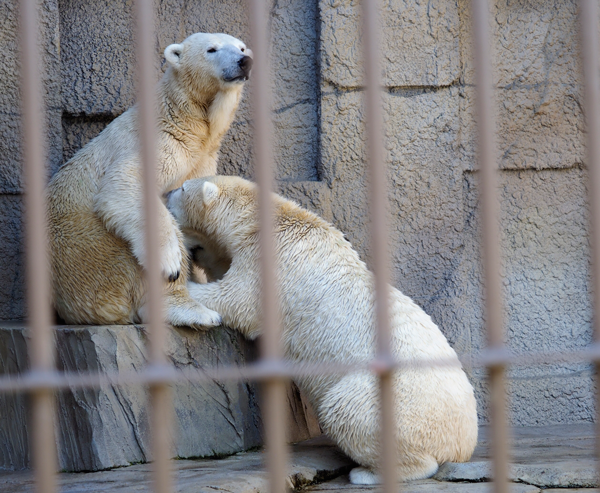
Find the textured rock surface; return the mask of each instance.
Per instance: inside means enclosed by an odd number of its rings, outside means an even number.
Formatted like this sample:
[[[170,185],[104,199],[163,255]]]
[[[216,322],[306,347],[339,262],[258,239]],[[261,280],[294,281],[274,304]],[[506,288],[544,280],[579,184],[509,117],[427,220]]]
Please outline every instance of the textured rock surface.
[[[268,491],[268,482],[262,451],[239,454],[222,460],[173,461],[175,493],[212,493],[216,490],[239,493],[257,493]],[[293,446],[287,479],[288,486],[294,489],[346,473],[353,463],[326,440],[312,440]],[[151,467],[147,465],[136,465],[129,467],[108,471],[85,474],[63,474],[59,476],[60,491],[66,493],[83,493],[135,491],[147,492],[151,491]],[[33,492],[33,480],[30,473],[18,473],[0,474],[0,493],[26,493]]]
[[[492,19],[503,210],[507,341],[513,351],[579,349],[591,341],[585,171],[581,80],[577,37],[576,2],[565,0],[493,2]],[[469,0],[416,2],[393,0],[385,3],[383,15],[385,144],[390,188],[390,245],[393,283],[428,311],[459,353],[478,352],[484,345],[481,275],[478,240],[473,84]],[[370,262],[366,183],[365,145],[358,1],[354,0],[272,1],[269,21],[274,99],[274,150],[280,192],[328,218],[343,231],[364,259]],[[130,1],[45,0],[42,17],[47,93],[51,170],[81,147],[134,102],[134,59]],[[23,275],[20,237],[21,191],[15,0],[0,0],[3,10],[0,58],[0,180],[1,222],[0,258],[7,267],[0,270],[0,320],[24,318]],[[546,424],[591,421],[594,416],[590,367],[572,364],[511,369],[511,420],[518,424]],[[161,73],[160,55],[166,46],[196,31],[224,31],[250,42],[245,2],[238,0],[191,2],[180,0],[157,0],[156,77]],[[219,172],[253,177],[251,80],[233,126],[223,144]],[[486,385],[481,370],[472,372],[483,422],[487,419]]]
[[[510,446],[512,463],[509,474],[512,481],[525,483],[544,488],[558,487],[563,488],[590,488],[598,486],[597,462],[594,458],[595,447],[594,427],[590,425],[574,425],[554,426],[513,428]],[[489,481],[492,476],[491,453],[491,445],[487,428],[482,428],[477,448],[470,463],[450,463],[442,465],[434,478],[440,481],[465,482]]]
[[[21,225],[22,207],[19,195],[23,190],[23,180],[21,175],[22,159],[21,118],[21,85],[19,81],[20,68],[17,35],[19,13],[17,0],[0,0],[0,88],[0,181],[0,272],[0,320],[22,319],[25,309],[23,291],[24,278],[21,241]],[[56,70],[60,61],[59,48],[58,9],[57,0],[44,0],[41,4],[39,17],[41,26],[39,41],[41,48],[41,61],[40,68],[44,86],[45,122],[47,126],[46,140],[47,144],[47,165],[49,174],[56,170],[62,161],[61,116],[60,98],[61,94],[60,74]]]
[[[579,491],[593,492],[592,486],[597,484],[594,454],[595,432],[593,425],[563,425],[540,427],[521,427],[513,429],[510,442],[512,454],[511,479],[508,491],[519,493]],[[264,470],[262,452],[240,453],[224,460],[178,461],[174,463],[177,492],[227,491],[255,493],[266,489],[266,474]],[[315,492],[332,492],[359,493],[380,491],[380,487],[358,486],[349,484],[347,472],[354,465],[322,436],[293,446],[289,467],[288,484],[296,490]],[[445,464],[434,478],[403,483],[400,490],[409,493],[447,492],[452,493],[481,493],[493,491],[493,485],[489,480],[491,476],[489,430],[482,426],[479,443],[471,463]],[[136,466],[97,473],[81,474],[63,474],[59,476],[61,491],[71,492],[106,491],[149,491],[148,466]],[[0,473],[0,492],[22,493],[31,491],[31,473]],[[560,486],[560,490],[545,489]],[[589,487],[583,491],[580,486]]]
[[[428,480],[421,480],[408,483],[403,483],[399,489],[403,493],[435,493],[439,492],[456,493],[491,493],[493,489],[492,483],[464,483],[442,482],[430,479]],[[332,481],[310,487],[305,491],[314,492],[327,492],[338,491],[346,493],[358,493],[375,492],[380,491],[380,487],[351,485],[346,477],[341,477]],[[524,484],[518,484],[512,483],[509,488],[509,493],[539,493],[541,490],[535,486]]]
[[[58,393],[58,444],[60,469],[70,471],[97,470],[151,460],[148,425],[148,394],[146,388],[133,385],[121,386],[105,385],[96,389],[76,389]],[[208,381],[174,385],[172,391],[175,420],[173,457],[185,458],[227,455],[261,445],[262,425],[255,386],[244,382],[226,382]],[[77,373],[94,372],[139,371],[146,363],[146,334],[144,326],[106,326],[102,327],[62,327],[56,332],[58,369]],[[241,365],[255,358],[255,346],[230,329],[219,328],[205,332],[182,329],[169,329],[166,349],[169,360],[178,369],[198,369],[228,365]],[[0,468],[19,469],[29,465],[28,433],[25,424],[25,400],[22,396],[0,395]],[[27,333],[20,327],[0,327],[0,374],[22,372],[28,365],[26,354]],[[309,407],[293,386],[287,393],[292,420],[289,427],[290,440],[302,440],[320,434],[320,429]]]

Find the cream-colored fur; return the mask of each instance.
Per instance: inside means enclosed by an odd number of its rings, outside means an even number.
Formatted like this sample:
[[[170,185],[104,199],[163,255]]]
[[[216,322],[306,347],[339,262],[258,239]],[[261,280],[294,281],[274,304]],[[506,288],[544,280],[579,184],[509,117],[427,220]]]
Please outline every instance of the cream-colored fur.
[[[375,356],[373,276],[340,232],[319,217],[274,194],[275,218],[275,245],[285,353],[290,360],[305,362],[344,362],[368,361]],[[428,477],[435,473],[439,464],[448,461],[467,461],[470,457],[477,442],[477,414],[473,390],[454,352],[441,332],[424,311],[395,288],[390,288],[390,311],[392,330],[392,350],[395,357],[406,362],[422,359],[456,361],[456,366],[402,369],[394,376],[398,453],[398,476],[405,480]],[[236,177],[212,177],[189,181],[169,195],[166,205],[181,225],[184,233],[208,238],[220,257],[231,257],[231,266],[220,281],[207,284],[189,284],[191,297],[222,314],[224,323],[253,338],[260,334],[259,303],[258,227],[255,185]],[[298,385],[307,395],[317,413],[321,425],[343,450],[363,467],[352,470],[352,482],[367,484],[379,482],[376,470],[378,462],[379,412],[377,378],[370,373],[362,372],[340,376],[303,377],[297,379]]]
[[[66,323],[104,324],[120,324],[144,321],[145,286],[142,277],[145,255],[144,222],[138,136],[138,110],[136,105],[112,122],[102,133],[83,148],[55,174],[48,187],[50,241],[55,308]],[[157,138],[158,166],[157,175],[158,187],[161,194],[180,186],[186,179],[216,174],[219,145],[233,118],[252,64],[251,53],[241,41],[224,34],[195,33],[181,43],[168,46],[164,53],[168,67],[157,88],[158,133]],[[169,281],[166,293],[166,319],[174,325],[209,326],[221,323],[219,315],[190,299],[186,288],[188,261],[181,234],[175,221],[157,195],[162,272]]]

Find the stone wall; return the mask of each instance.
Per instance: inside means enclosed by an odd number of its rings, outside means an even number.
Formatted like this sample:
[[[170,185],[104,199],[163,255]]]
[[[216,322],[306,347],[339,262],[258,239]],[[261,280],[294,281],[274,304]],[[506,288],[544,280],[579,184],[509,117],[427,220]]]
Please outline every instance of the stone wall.
[[[501,178],[504,272],[508,345],[515,351],[580,349],[591,341],[591,320],[582,98],[575,1],[497,0],[492,14]],[[476,353],[484,347],[475,147],[469,2],[465,0],[388,1],[383,11],[385,148],[388,162],[392,283],[416,300],[435,320],[460,354]],[[275,0],[270,9],[271,56],[274,87],[275,152],[279,190],[332,221],[345,234],[367,262],[370,258],[366,188],[365,138],[363,124],[361,56],[358,0]],[[52,171],[134,102],[131,1],[44,0],[44,56],[46,71],[50,153],[49,166]],[[21,319],[24,313],[20,226],[22,184],[19,176],[18,95],[14,0],[0,0],[5,17],[0,35],[1,51],[0,142],[0,257],[5,268],[0,271],[0,319]],[[590,366],[573,364],[511,369],[511,418],[514,424],[529,425],[590,421],[594,417]],[[156,46],[158,78],[162,49],[196,31],[224,31],[250,42],[243,1],[211,1],[157,0],[158,13]],[[223,147],[219,172],[253,177],[250,105],[252,81]],[[487,420],[484,372],[470,372],[479,395],[481,420]]]

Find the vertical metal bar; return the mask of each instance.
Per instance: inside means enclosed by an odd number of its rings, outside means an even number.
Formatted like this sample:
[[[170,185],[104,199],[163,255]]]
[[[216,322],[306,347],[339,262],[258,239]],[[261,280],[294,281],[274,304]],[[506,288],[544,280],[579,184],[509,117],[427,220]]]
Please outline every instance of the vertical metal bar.
[[[489,350],[500,351],[504,348],[503,329],[502,296],[500,252],[499,217],[494,111],[493,79],[490,54],[489,7],[487,0],[472,0],[474,60],[476,83],[476,117],[478,133],[478,154],[480,173],[481,220],[483,236],[483,265],[485,284],[485,311]],[[508,493],[508,456],[504,368],[501,363],[489,366],[490,402],[494,488],[495,493]]]
[[[46,219],[44,192],[46,177],[43,126],[44,118],[38,37],[38,0],[20,0],[20,23],[19,30],[21,47],[22,79],[22,109],[25,199],[27,290],[28,315],[31,332],[30,357],[32,373],[36,373],[42,378],[54,369],[54,344],[51,325]],[[52,390],[46,389],[32,392],[32,458],[35,469],[36,492],[49,493],[56,491],[56,473],[57,465],[54,431],[54,399]]]
[[[379,377],[381,404],[381,439],[380,463],[384,492],[390,493],[398,491],[396,426],[394,415],[393,375],[391,368],[393,357],[391,353],[391,333],[388,302],[389,284],[389,269],[387,223],[387,188],[386,171],[383,154],[383,129],[381,75],[381,48],[379,14],[379,0],[363,0],[363,35],[366,89],[365,100],[367,143],[367,153],[370,187],[369,192],[373,266],[375,277],[375,307],[377,331],[377,358],[381,371]]]
[[[149,361],[150,365],[158,368],[167,364],[164,350],[166,331],[163,311],[162,288],[163,282],[160,267],[159,229],[156,219],[159,205],[156,175],[157,164],[156,93],[156,80],[153,63],[155,42],[154,4],[153,0],[136,0],[136,30],[138,66],[138,121],[140,140],[140,153],[144,191],[147,267],[146,272],[148,288],[147,302],[150,321],[149,326],[150,354]],[[158,493],[166,493],[171,491],[170,463],[170,424],[171,411],[168,385],[160,383],[150,385],[151,421],[154,491]]]
[[[594,340],[597,345],[600,341],[600,194],[600,77],[598,64],[599,56],[597,25],[598,13],[597,0],[580,0],[579,16],[584,82],[584,103],[587,134],[587,165],[589,185],[588,189],[590,214],[591,264],[593,288],[594,330]],[[596,390],[596,397],[596,452],[600,459],[600,391]],[[597,387],[600,383],[600,361],[595,360]]]
[[[261,294],[262,320],[264,331],[262,343],[262,357],[265,364],[271,364],[275,370],[282,357],[281,328],[279,315],[275,277],[275,253],[272,236],[273,226],[273,208],[271,194],[273,178],[273,161],[270,137],[271,133],[271,91],[268,58],[268,42],[267,3],[263,0],[251,0],[249,4],[250,24],[254,58],[253,110],[255,155],[256,161],[256,177],[259,188],[259,208],[261,267],[262,290]],[[283,493],[285,489],[287,464],[287,447],[285,441],[286,416],[285,401],[286,397],[285,382],[282,378],[274,377],[265,381],[264,388],[265,434],[267,465],[270,481],[270,492],[275,493]]]

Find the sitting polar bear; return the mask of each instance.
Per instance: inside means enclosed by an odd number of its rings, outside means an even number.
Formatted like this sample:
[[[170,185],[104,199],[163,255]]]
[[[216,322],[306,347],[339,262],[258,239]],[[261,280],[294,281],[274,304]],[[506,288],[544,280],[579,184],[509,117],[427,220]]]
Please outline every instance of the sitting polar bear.
[[[138,136],[138,110],[135,106],[110,123],[103,132],[84,147],[54,175],[48,187],[48,211],[54,303],[58,313],[67,323],[86,324],[126,324],[144,321],[145,288],[142,269],[145,264],[145,242],[142,192]],[[187,179],[215,174],[220,144],[233,119],[242,93],[243,83],[248,79],[252,64],[251,52],[242,41],[224,34],[195,33],[181,43],[168,46],[164,53],[168,67],[157,88],[158,131],[157,136],[158,187],[161,194],[178,187]],[[188,267],[187,253],[178,226],[161,201],[158,206],[162,272],[171,281],[166,290],[166,318],[168,323],[195,327],[219,325],[221,316],[190,299],[186,286]]]
[[[282,315],[283,339],[286,359],[304,362],[342,362],[370,361],[375,355],[374,304],[373,276],[340,232],[319,217],[274,194],[275,224],[274,238],[278,273],[280,311]],[[449,461],[468,461],[477,442],[477,413],[473,390],[454,352],[441,332],[424,311],[396,289],[391,288],[390,296],[393,354],[400,361],[443,359],[457,362],[455,366],[401,369],[394,377],[399,477],[405,480],[425,478],[435,474],[439,464]],[[224,323],[239,330],[247,337],[254,338],[260,334],[259,299],[260,288],[256,188],[252,183],[236,177],[219,176],[188,181],[167,196],[167,206],[192,242],[215,245],[222,250],[210,258],[231,258],[230,268],[219,281],[207,284],[189,284],[191,297],[222,314]],[[316,412],[321,426],[347,454],[362,466],[351,471],[350,480],[357,485],[377,483],[379,419],[377,378],[372,373],[362,372],[345,375],[310,376],[296,379],[298,386],[305,392]]]

